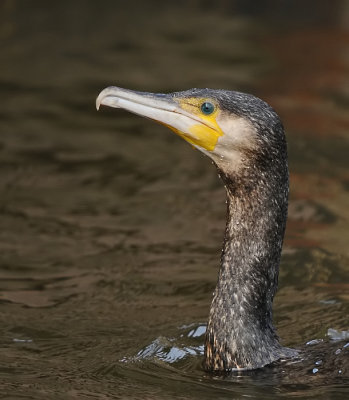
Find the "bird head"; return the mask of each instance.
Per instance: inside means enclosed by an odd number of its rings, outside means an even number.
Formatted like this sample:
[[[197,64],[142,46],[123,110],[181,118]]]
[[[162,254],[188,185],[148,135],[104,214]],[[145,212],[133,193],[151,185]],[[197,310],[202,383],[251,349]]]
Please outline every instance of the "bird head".
[[[156,121],[168,127],[193,146],[211,158],[221,170],[227,173],[234,173],[242,167],[248,158],[246,155],[256,153],[261,149],[263,142],[272,147],[273,137],[277,132],[276,125],[280,125],[283,136],[282,126],[277,115],[267,103],[251,95],[233,91],[204,89],[191,89],[186,91],[163,94],[134,91],[112,86],[104,89],[97,98],[96,103],[97,110],[101,105],[116,108],[121,108]]]

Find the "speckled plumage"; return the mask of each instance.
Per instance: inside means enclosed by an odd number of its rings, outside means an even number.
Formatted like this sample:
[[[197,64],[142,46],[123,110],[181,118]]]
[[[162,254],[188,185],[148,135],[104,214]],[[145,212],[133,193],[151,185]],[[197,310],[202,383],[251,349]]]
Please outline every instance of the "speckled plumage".
[[[256,129],[258,146],[244,155],[244,165],[237,173],[228,174],[218,169],[227,191],[227,221],[218,280],[212,301],[206,335],[204,367],[207,370],[228,370],[237,368],[252,369],[264,366],[280,358],[293,356],[297,354],[295,350],[284,348],[280,344],[272,322],[272,302],[277,289],[279,263],[287,216],[288,194],[289,185],[287,159],[287,149],[283,127],[279,118],[272,108],[263,101],[250,95],[236,92],[214,91],[215,98],[219,101],[220,106],[228,112],[249,120]],[[204,91],[200,89],[198,95],[202,96]],[[208,94],[212,98],[212,90]]]

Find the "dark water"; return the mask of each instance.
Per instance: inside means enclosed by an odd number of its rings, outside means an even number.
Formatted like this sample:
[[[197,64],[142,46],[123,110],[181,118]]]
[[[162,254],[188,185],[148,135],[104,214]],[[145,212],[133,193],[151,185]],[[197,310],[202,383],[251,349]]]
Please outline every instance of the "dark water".
[[[349,120],[348,43],[349,3],[345,1],[224,1],[130,2],[63,1],[55,2],[3,0],[0,5],[1,86],[0,175],[0,321],[0,399],[102,399],[117,398],[140,399],[191,398],[345,398],[349,394],[348,339],[349,292],[348,273],[348,138]],[[112,84],[148,91],[168,91],[199,87],[218,87],[248,91],[266,99],[278,110],[287,129],[291,175],[290,213],[281,267],[279,291],[275,303],[275,321],[284,344],[308,349],[308,356],[299,362],[223,378],[205,374],[200,367],[205,324],[216,278],[225,219],[225,195],[212,164],[165,128],[121,111],[109,110],[95,111],[95,97],[102,88]]]

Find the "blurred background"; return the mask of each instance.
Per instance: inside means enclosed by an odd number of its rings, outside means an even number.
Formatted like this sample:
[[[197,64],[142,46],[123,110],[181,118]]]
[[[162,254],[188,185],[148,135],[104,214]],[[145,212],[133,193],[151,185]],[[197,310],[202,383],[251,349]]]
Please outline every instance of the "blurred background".
[[[348,388],[343,382],[331,385],[320,379],[322,368],[309,365],[301,372],[307,382],[289,384],[276,375],[241,376],[239,380],[218,380],[204,374],[200,366],[206,320],[216,280],[225,221],[225,194],[212,163],[165,128],[121,111],[103,109],[96,113],[95,98],[104,87],[112,85],[153,92],[179,91],[194,87],[220,88],[250,92],[269,102],[281,116],[287,132],[291,178],[289,215],[274,314],[279,334],[285,345],[300,346],[312,340],[328,342],[347,335],[349,310],[348,209],[349,2],[345,0],[237,0],[231,1],[179,0],[175,2],[147,1],[48,1],[2,0],[0,4],[0,83],[2,102],[0,112],[0,311],[1,330],[0,389],[2,399],[181,398],[274,398],[292,396],[342,399]]]

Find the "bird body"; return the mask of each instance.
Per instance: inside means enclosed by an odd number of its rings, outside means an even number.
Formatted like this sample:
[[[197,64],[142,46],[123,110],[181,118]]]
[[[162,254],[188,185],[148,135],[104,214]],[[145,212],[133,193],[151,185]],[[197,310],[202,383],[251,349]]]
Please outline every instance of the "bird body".
[[[132,91],[115,87],[110,87],[103,90],[97,98],[97,109],[102,105],[124,109],[157,121],[167,126],[196,148],[212,159],[225,186],[227,194],[227,220],[218,279],[210,310],[205,342],[204,369],[210,371],[224,371],[236,369],[253,369],[262,367],[278,359],[296,356],[298,351],[283,347],[280,343],[272,321],[272,302],[277,289],[279,264],[287,217],[288,191],[289,186],[286,143],[283,126],[277,114],[267,103],[256,97],[243,93],[223,90],[197,89],[167,94],[156,94]]]

